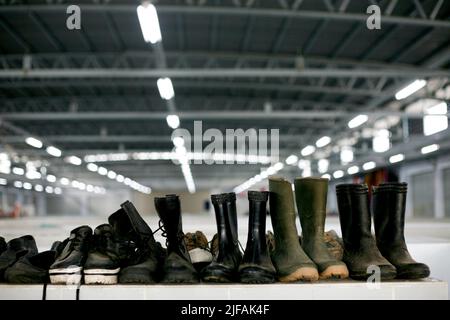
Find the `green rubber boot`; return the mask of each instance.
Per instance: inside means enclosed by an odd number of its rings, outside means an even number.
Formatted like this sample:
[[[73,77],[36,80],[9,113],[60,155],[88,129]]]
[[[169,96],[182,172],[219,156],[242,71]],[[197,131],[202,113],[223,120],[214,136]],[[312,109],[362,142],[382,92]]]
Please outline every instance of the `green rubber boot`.
[[[295,181],[295,190],[297,207],[302,228],[302,247],[309,256],[318,266],[320,279],[337,278],[343,279],[349,277],[349,272],[344,262],[336,260],[329,252],[324,241],[324,229],[326,213],[326,209],[328,185],[328,179],[322,178],[297,178]]]

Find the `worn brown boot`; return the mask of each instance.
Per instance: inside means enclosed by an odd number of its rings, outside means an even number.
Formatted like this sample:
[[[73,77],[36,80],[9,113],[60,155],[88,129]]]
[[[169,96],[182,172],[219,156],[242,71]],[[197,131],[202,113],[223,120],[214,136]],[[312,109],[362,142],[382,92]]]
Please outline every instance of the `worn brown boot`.
[[[348,270],[344,262],[338,260],[330,254],[324,241],[324,229],[326,213],[326,207],[328,187],[328,179],[322,178],[297,178],[295,181],[295,192],[298,211],[302,228],[302,244],[303,248],[310,258],[315,262],[319,269],[320,279],[337,278],[347,278],[349,274]]]
[[[293,194],[292,190],[291,183],[279,177],[272,177],[269,179],[270,201],[270,212],[275,240],[275,247],[271,255],[272,260],[277,271],[278,279],[282,282],[289,282],[301,280],[312,281],[317,281],[319,277],[316,265],[306,254],[303,250],[298,240],[298,235],[295,223],[295,215]]]

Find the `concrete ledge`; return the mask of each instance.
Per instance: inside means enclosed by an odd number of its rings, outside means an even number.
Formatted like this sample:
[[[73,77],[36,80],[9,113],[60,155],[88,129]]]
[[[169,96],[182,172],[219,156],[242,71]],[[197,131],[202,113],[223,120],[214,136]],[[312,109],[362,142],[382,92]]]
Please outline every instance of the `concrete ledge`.
[[[20,285],[0,284],[0,300],[43,300],[43,291],[44,285],[39,284],[35,285]]]

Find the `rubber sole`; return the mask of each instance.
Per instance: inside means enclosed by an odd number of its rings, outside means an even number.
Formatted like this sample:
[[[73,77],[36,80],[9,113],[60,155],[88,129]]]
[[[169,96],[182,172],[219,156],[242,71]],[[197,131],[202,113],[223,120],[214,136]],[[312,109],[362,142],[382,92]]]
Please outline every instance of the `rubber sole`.
[[[118,282],[118,276],[120,269],[121,268],[116,268],[118,269],[85,269],[84,272],[84,283],[87,284],[117,284]]]
[[[82,276],[82,272],[83,268],[78,266],[74,266],[72,267],[55,269],[51,269],[49,270],[49,274],[50,282],[53,284],[80,285],[81,283]]]
[[[261,269],[251,268],[245,268],[240,271],[240,282],[250,284],[266,284],[275,282],[275,278],[274,274],[273,274]]]
[[[344,279],[349,277],[349,273],[348,268],[344,265],[337,265],[333,266],[330,266],[323,271],[319,276],[319,279],[323,280],[328,279]]]
[[[174,271],[171,271],[166,273],[163,278],[162,283],[169,284],[175,283],[180,284],[194,284],[199,282],[198,274],[189,272]]]
[[[304,281],[313,282],[318,280],[319,276],[318,272],[316,268],[308,267],[300,267],[292,273],[286,276],[280,277],[278,278],[280,282],[287,282]]]
[[[202,275],[202,279],[204,282],[221,283],[229,283],[234,282],[236,281],[238,277],[234,274],[226,269],[215,268],[213,269],[207,269],[203,271]]]

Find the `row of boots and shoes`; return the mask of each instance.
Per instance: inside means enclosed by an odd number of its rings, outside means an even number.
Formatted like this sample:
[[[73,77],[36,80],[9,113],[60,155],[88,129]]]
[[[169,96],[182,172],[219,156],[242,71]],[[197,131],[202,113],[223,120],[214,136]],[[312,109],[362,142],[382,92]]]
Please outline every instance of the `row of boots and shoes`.
[[[155,198],[154,203],[160,219],[159,227],[155,232],[147,225],[131,202],[127,201],[107,219],[109,223],[98,226],[94,231],[88,226],[81,226],[73,230],[65,241],[54,243],[51,250],[39,253],[33,237],[29,235],[14,239],[7,243],[0,237],[0,280],[12,283],[36,283],[73,284],[105,284],[128,283],[149,284],[158,282],[169,283],[228,282],[261,283],[307,281],[316,281],[320,279],[341,279],[349,277],[358,280],[365,280],[372,274],[373,266],[378,267],[381,280],[398,279],[416,279],[428,277],[430,272],[426,265],[413,260],[408,251],[404,238],[405,210],[407,190],[407,183],[385,183],[373,188],[370,200],[368,187],[363,184],[341,184],[336,187],[336,191],[343,243],[343,254],[342,261],[331,253],[324,240],[328,180],[320,178],[299,178],[294,181],[296,203],[302,231],[300,242],[296,226],[296,215],[293,190],[290,182],[280,177],[269,177],[269,191],[248,191],[249,219],[247,244],[243,254],[240,248],[236,207],[236,195],[232,193],[211,195],[217,226],[217,233],[214,239],[211,259],[203,259],[202,251],[209,250],[207,239],[201,247],[189,245],[190,239],[183,234],[180,200],[175,194]],[[273,242],[266,239],[266,218],[268,201],[273,229]],[[154,239],[154,233],[160,230],[166,239],[166,249]],[[375,237],[371,231],[372,212],[375,229]]]

